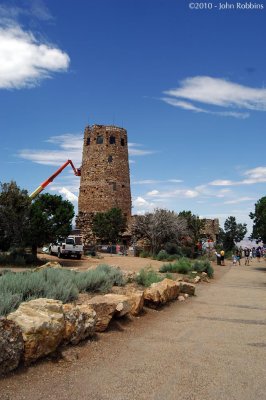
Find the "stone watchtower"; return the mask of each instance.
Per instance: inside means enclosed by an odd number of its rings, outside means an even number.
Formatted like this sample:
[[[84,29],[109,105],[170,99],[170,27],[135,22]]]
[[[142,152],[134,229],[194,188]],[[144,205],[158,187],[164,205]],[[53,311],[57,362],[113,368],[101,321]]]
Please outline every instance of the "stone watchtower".
[[[128,222],[131,220],[131,197],[129,172],[128,151],[127,132],[125,129],[114,126],[94,125],[85,128],[81,172],[81,176],[78,207],[79,213],[76,221],[77,225],[81,230],[85,239],[89,240],[90,232],[91,220],[94,214],[98,212],[105,212],[115,207],[121,209]]]

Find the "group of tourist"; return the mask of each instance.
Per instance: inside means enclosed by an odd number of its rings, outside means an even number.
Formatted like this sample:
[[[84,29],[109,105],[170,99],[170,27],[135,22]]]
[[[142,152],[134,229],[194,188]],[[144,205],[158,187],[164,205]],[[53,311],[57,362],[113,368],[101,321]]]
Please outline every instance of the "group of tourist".
[[[247,247],[243,248],[241,247],[237,248],[232,256],[232,262],[235,267],[238,263],[238,265],[241,265],[241,259],[245,257],[245,265],[249,265],[251,260],[257,257],[257,261],[260,262],[261,258],[263,258],[266,253],[266,249],[263,247],[259,246],[256,248],[254,247],[251,249]],[[223,266],[225,265],[225,254],[224,250],[221,250],[220,253],[215,252],[215,254],[217,258],[217,263],[218,263]]]
[[[241,259],[244,255],[245,261],[245,265],[249,265],[250,261],[252,261],[252,259],[257,258],[257,261],[260,262],[260,259],[264,257],[265,251],[265,250],[263,247],[259,246],[257,248],[253,247],[254,248],[250,249],[247,247],[245,247],[245,249],[240,248],[236,250],[235,254],[232,256],[233,260],[233,265],[237,265],[237,262],[240,266],[241,264]]]

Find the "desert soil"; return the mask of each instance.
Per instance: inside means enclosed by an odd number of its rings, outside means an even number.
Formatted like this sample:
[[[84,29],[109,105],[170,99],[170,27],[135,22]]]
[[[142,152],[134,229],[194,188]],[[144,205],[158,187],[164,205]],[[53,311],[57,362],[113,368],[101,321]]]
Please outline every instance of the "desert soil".
[[[248,267],[217,267],[216,279],[209,283],[202,283],[197,286],[197,297],[189,298],[185,303],[174,302],[158,311],[148,310],[141,316],[132,320],[117,320],[112,324],[107,332],[97,335],[94,341],[84,343],[75,347],[69,347],[63,351],[63,356],[44,360],[28,368],[22,368],[0,381],[0,400],[41,400],[45,399],[58,400],[74,399],[79,400],[147,400],[151,399],[182,400],[242,400],[265,399],[266,377],[266,271],[265,262],[258,263],[254,262]]]

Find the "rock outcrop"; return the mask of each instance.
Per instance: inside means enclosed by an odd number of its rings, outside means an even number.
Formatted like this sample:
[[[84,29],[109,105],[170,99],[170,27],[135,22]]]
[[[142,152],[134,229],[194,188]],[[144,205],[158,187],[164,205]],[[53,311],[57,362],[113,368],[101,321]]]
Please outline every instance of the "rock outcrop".
[[[65,326],[62,303],[61,301],[42,298],[23,303],[22,303],[16,311],[8,315],[8,319],[13,321],[21,328],[24,342],[24,353],[23,357],[26,364],[33,362],[39,358],[54,352],[61,342],[63,337]]]
[[[0,376],[5,374],[15,369],[18,365],[22,356],[24,345],[22,333],[21,329],[12,321],[5,318],[0,318]]]
[[[95,332],[96,320],[96,313],[91,306],[85,305],[87,304],[82,305],[64,304],[63,308],[65,323],[63,338],[64,344],[70,343],[73,344],[77,344],[81,341],[89,337],[93,336]]]
[[[148,288],[144,291],[144,297],[145,305],[150,306],[158,306],[166,303],[173,300],[177,299],[178,295],[180,291],[180,283],[167,278],[162,281],[157,283],[154,283]]]

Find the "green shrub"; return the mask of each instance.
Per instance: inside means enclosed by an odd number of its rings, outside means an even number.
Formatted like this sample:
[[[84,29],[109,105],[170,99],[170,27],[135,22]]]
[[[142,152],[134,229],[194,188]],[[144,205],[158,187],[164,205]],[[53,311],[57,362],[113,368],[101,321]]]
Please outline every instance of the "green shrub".
[[[172,261],[179,259],[181,257],[177,254],[171,254],[173,255],[169,255],[167,259],[167,261],[171,262]]]
[[[94,269],[76,274],[75,279],[76,284],[80,292],[84,291],[91,292],[106,292],[111,289],[112,286],[122,286],[125,284],[125,280],[122,271],[105,264],[103,264]]]
[[[181,258],[174,263],[163,264],[160,269],[160,272],[166,272],[177,273],[186,274],[190,271],[192,270],[191,264],[188,258],[182,257],[184,258]]]
[[[144,258],[148,258],[152,255],[147,251],[144,250],[139,253],[139,257]]]
[[[99,265],[96,269],[83,272],[78,272],[61,269],[57,269],[49,268],[35,272],[27,271],[18,273],[6,272],[0,277],[0,315],[6,315],[18,307],[21,302],[42,297],[60,300],[64,303],[77,299],[79,292],[87,291],[94,292],[105,292],[111,289],[112,285],[124,285],[123,275],[121,271],[107,265]]]
[[[166,273],[164,277],[168,279],[174,280],[173,276],[171,275],[173,274],[167,273]]]
[[[193,247],[189,246],[182,246],[181,249],[182,256],[190,258],[193,258],[194,252],[194,251]]]
[[[199,272],[199,273],[206,272],[209,277],[213,277],[214,270],[213,269],[209,261],[210,260],[204,259],[206,260],[202,259],[204,260],[199,260],[195,261],[192,267],[193,270]]]
[[[169,254],[164,250],[160,250],[156,257],[155,256],[156,260],[160,261],[167,260],[169,256]]]
[[[20,249],[14,248],[8,253],[1,253],[0,256],[0,265],[6,266],[10,266],[23,267],[27,265],[33,265],[40,264],[40,262],[35,256],[30,253],[27,253],[24,249]]]
[[[152,283],[156,283],[162,281],[164,278],[160,276],[150,267],[142,269],[141,269],[139,273],[136,278],[137,283],[143,286],[147,287],[151,285]]]

